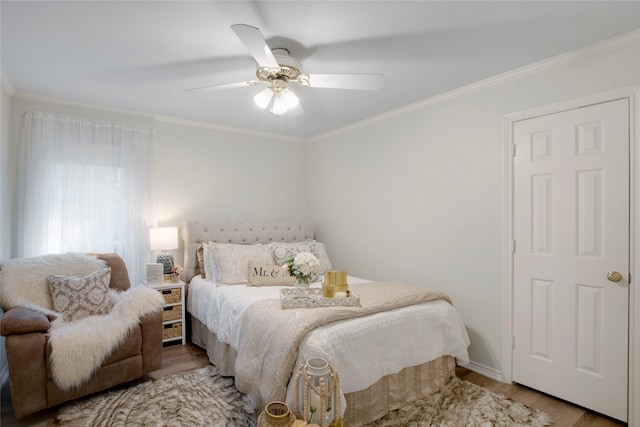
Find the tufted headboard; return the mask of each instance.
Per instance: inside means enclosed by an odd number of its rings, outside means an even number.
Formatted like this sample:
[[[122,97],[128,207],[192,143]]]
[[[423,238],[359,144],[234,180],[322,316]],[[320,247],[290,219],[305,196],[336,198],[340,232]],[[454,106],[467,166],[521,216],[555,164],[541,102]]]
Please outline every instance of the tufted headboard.
[[[250,244],[276,242],[296,242],[314,239],[314,231],[311,223],[289,220],[257,220],[255,221],[222,221],[200,222],[184,222],[181,228],[181,234],[184,244],[184,259],[185,279],[187,283],[196,275],[200,273],[197,258],[198,243],[213,241],[219,243]]]

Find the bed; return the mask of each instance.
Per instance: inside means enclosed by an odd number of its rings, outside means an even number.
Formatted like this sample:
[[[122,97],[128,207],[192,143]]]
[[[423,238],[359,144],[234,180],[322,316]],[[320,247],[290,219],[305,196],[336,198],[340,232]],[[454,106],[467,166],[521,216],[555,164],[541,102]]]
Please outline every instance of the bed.
[[[268,344],[255,329],[277,317],[269,314],[268,321],[250,323],[252,309],[261,305],[279,305],[280,286],[223,285],[210,277],[202,278],[202,243],[217,243],[216,247],[278,247],[282,244],[304,245],[308,242],[316,242],[313,228],[309,223],[293,221],[268,221],[214,222],[185,222],[181,228],[181,235],[184,242],[184,265],[187,288],[187,310],[190,315],[192,342],[205,349],[210,361],[217,366],[222,375],[235,377],[237,387],[249,396],[259,412],[266,403],[265,396],[278,398],[293,407],[294,382],[289,380],[301,364],[311,357],[325,357],[338,372],[346,406],[344,417],[345,425],[360,426],[380,418],[389,412],[436,391],[455,374],[455,364],[467,365],[469,339],[460,315],[450,303],[442,299],[436,299],[351,318],[340,319],[315,327],[286,350],[286,358],[295,361],[292,369],[283,363],[263,378],[259,376],[244,379],[249,365],[270,362],[256,355],[249,356],[259,342]],[[348,275],[350,289],[368,289],[383,284]],[[324,308],[281,310],[276,316],[294,316],[301,310],[321,312]],[[262,393],[262,386],[274,388],[272,382],[284,384],[281,388]],[[326,268],[329,260],[325,250],[321,263]],[[321,276],[311,287],[322,285]]]

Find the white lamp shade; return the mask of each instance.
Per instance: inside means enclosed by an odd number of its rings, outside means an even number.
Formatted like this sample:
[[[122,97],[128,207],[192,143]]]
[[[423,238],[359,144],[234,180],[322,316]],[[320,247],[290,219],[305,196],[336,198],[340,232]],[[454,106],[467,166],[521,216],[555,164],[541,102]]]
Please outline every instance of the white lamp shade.
[[[266,88],[255,96],[254,99],[255,104],[259,107],[263,109],[267,108],[270,102],[273,95],[273,93],[270,88]]]
[[[276,115],[281,115],[286,113],[287,112],[287,108],[285,102],[281,96],[275,96],[273,100],[272,107],[271,106],[270,112]]]
[[[282,91],[282,95],[281,95],[287,110],[290,110],[298,105],[299,101],[299,100],[292,89],[288,87]]]
[[[156,228],[150,228],[150,249],[164,251],[169,250],[178,249],[178,227],[158,227]]]

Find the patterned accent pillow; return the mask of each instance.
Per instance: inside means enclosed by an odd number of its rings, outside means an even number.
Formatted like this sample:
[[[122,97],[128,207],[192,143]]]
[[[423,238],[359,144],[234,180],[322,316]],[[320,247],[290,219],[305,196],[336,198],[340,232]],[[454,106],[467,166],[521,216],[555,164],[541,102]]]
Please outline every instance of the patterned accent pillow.
[[[248,275],[247,286],[292,286],[296,279],[292,276],[281,266],[273,264],[266,264],[249,261],[248,266]]]
[[[267,264],[272,263],[273,256],[271,249],[268,245],[258,244],[226,244],[209,242],[209,248],[211,252],[212,266],[217,284],[237,284],[246,283],[248,278],[248,264],[250,260],[255,262]]]
[[[114,305],[108,295],[109,284],[111,275],[111,268],[105,268],[83,277],[55,275],[48,276],[48,283],[51,293],[54,310],[63,314],[66,322],[81,319],[93,315],[107,314]]]
[[[318,281],[323,279],[324,271],[332,268],[331,262],[327,254],[324,243],[313,240],[312,241],[294,242],[295,243],[278,242],[270,243],[269,245],[272,249],[275,263],[279,265],[283,265],[289,253],[295,255],[301,252],[308,252],[314,254],[321,264],[316,275],[312,276],[312,281]]]
[[[272,248],[274,262],[278,265],[284,265],[286,259],[289,253],[293,254],[294,256],[301,252],[305,252],[314,253],[314,241],[305,241],[301,242],[295,242],[291,243],[281,242],[274,242],[267,244]]]
[[[329,270],[332,269],[332,265],[327,253],[325,245],[322,243],[314,240],[314,249],[313,253],[318,259],[320,263],[318,274],[321,278],[323,278],[325,270]]]

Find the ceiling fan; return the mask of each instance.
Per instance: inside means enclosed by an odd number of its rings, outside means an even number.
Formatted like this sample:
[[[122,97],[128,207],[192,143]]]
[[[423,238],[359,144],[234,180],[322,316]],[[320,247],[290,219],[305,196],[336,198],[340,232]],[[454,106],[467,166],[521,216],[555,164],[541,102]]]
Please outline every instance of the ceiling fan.
[[[303,87],[366,90],[378,90],[384,85],[384,76],[380,74],[308,74],[302,72],[302,67],[299,61],[290,55],[288,50],[284,48],[270,48],[258,28],[244,24],[235,24],[230,27],[244,44],[257,62],[256,80],[193,88],[185,91],[190,92],[212,90],[220,90],[265,84],[267,88],[255,96],[254,101],[261,108],[265,109],[269,107],[270,112],[276,115],[281,115],[293,109],[301,110],[298,99],[290,85],[295,83]]]

